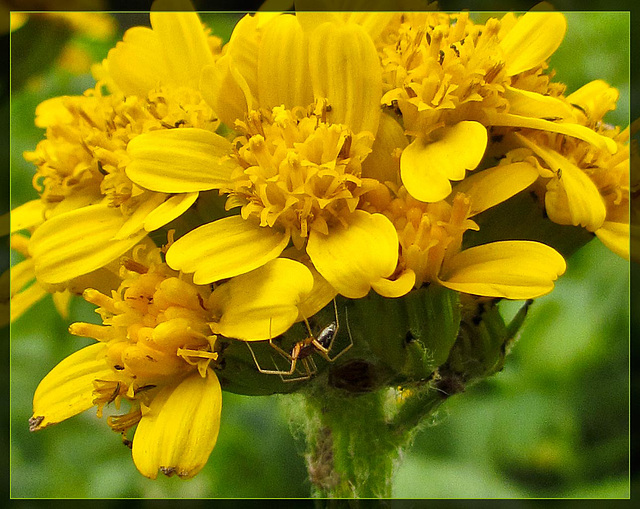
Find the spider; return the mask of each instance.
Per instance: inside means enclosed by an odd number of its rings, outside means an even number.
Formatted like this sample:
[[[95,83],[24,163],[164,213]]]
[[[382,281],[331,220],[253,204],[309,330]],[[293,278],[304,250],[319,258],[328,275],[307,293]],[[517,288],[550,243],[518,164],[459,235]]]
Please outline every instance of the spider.
[[[246,343],[250,351],[259,373],[278,375],[286,382],[309,380],[317,371],[317,367],[312,357],[312,353],[317,353],[329,362],[333,362],[353,346],[353,341],[348,321],[347,308],[345,308],[345,317],[350,343],[336,355],[331,358],[330,353],[339,329],[338,311],[335,299],[333,299],[335,320],[323,328],[317,336],[313,335],[309,324],[305,317],[305,322],[309,336],[293,345],[291,352],[287,352],[277,345],[272,339],[268,339],[269,345],[290,362],[290,367],[286,370],[268,370],[261,367],[250,345]],[[299,360],[305,370],[302,376],[291,378],[283,378],[295,374]]]

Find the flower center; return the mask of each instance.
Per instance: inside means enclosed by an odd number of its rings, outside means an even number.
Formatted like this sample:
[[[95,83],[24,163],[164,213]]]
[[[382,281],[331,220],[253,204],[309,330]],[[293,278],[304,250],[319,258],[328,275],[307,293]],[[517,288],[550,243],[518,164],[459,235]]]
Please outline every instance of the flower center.
[[[435,281],[444,259],[460,251],[463,233],[469,229],[477,230],[478,226],[468,218],[471,203],[466,195],[459,193],[453,198],[452,203],[443,200],[435,203],[427,203],[415,200],[403,186],[393,192],[379,190],[367,196],[368,202],[365,208],[371,212],[381,212],[391,220],[397,230],[400,247],[399,267],[414,270],[416,277],[416,284]]]
[[[108,403],[121,394],[126,394],[128,398],[134,398],[141,392],[172,381],[198,369],[203,376],[212,361],[216,361],[215,343],[216,337],[212,335],[207,321],[210,314],[206,307],[206,301],[211,293],[209,287],[199,287],[178,277],[177,273],[161,263],[148,265],[129,259],[124,262],[128,277],[124,279],[118,291],[109,297],[95,290],[88,290],[83,294],[86,300],[99,306],[97,312],[102,316],[103,326],[80,323],[73,324],[69,329],[73,334],[91,337],[108,344],[107,361],[117,376],[115,381],[96,388],[97,399]]]
[[[232,176],[233,182],[226,208],[241,205],[243,218],[255,217],[263,227],[277,225],[290,231],[297,246],[301,247],[311,230],[327,233],[329,225],[336,223],[345,223],[345,217],[356,209],[361,196],[378,184],[375,180],[361,177],[361,164],[371,150],[373,138],[369,133],[354,134],[344,125],[325,123],[326,108],[319,106],[314,111],[297,108],[290,110],[277,106],[271,111],[252,111],[243,122],[237,122],[237,128],[242,134],[236,139],[237,147],[236,157],[241,168]]]

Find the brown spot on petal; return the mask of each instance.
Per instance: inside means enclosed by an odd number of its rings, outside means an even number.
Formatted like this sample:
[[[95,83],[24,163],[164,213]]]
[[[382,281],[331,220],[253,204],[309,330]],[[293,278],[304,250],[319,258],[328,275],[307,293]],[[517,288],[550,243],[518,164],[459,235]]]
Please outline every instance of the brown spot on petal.
[[[37,431],[42,428],[40,428],[40,424],[44,421],[45,417],[43,416],[34,416],[29,419],[29,430],[32,432]]]

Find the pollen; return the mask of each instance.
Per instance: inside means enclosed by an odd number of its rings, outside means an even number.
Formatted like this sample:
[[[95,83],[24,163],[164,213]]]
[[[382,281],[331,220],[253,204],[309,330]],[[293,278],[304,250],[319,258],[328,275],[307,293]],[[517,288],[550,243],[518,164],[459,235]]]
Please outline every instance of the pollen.
[[[208,320],[210,315],[206,303],[211,292],[209,287],[198,287],[162,263],[155,263],[144,260],[142,253],[134,253],[137,259],[125,261],[122,268],[123,281],[119,289],[108,296],[94,290],[84,291],[85,300],[100,306],[96,311],[101,315],[103,325],[76,323],[69,328],[72,334],[92,337],[108,345],[106,357],[115,375],[113,380],[96,380],[94,390],[95,402],[100,411],[104,405],[115,401],[117,406],[122,397],[129,399],[139,399],[146,390],[180,379],[196,370],[203,374],[219,356],[215,351],[215,336],[211,336]]]
[[[251,112],[243,122],[237,122],[236,126],[241,134],[236,140],[235,156],[240,166],[232,177],[233,181],[226,208],[241,205],[243,218],[255,217],[262,226],[276,227],[290,231],[295,244],[301,248],[312,229],[326,234],[329,227],[336,223],[346,224],[345,218],[356,209],[362,195],[376,186],[378,181],[361,177],[362,162],[370,152],[373,141],[372,135],[366,132],[355,134],[344,125],[326,123],[326,106],[320,105],[313,108],[295,108],[289,111],[282,107]]]
[[[469,219],[470,199],[462,193],[458,193],[451,201],[443,201],[432,203],[424,203],[412,197],[403,186],[393,192],[389,192],[389,196],[382,199],[377,194],[374,206],[379,209],[384,202],[383,214],[389,218],[397,230],[400,247],[399,267],[413,270],[416,275],[416,285],[436,281],[438,273],[445,259],[460,250],[463,234],[468,230],[478,230],[475,222]]]

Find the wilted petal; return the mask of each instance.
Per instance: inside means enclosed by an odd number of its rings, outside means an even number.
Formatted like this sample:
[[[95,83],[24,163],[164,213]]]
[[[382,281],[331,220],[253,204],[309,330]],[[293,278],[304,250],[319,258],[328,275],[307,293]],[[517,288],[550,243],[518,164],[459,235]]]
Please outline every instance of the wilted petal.
[[[93,406],[94,394],[94,380],[105,379],[113,376],[113,371],[106,362],[107,344],[97,343],[86,347],[67,357],[49,372],[40,383],[34,394],[33,409],[33,416],[30,420],[30,428],[32,432],[57,423],[82,412]]]
[[[270,339],[284,332],[297,321],[299,314],[299,305],[312,291],[314,280],[310,271],[303,263],[283,258],[277,258],[253,271],[233,278],[215,289],[209,300],[210,306],[214,314],[218,314],[220,318],[211,324],[212,331],[228,337],[250,341]]]
[[[538,297],[551,291],[558,276],[563,274],[566,269],[566,264],[562,256],[552,248],[544,244],[532,241],[500,241],[467,249],[451,257],[446,263],[440,277],[440,283],[450,289],[470,294],[519,300]]]
[[[330,230],[328,236],[312,230],[307,246],[307,252],[319,273],[341,294],[349,298],[363,298],[369,291],[373,282],[377,282],[382,278],[388,278],[396,268],[398,256],[398,240],[395,228],[389,219],[380,214],[371,214],[357,209],[349,218],[349,225],[345,228],[338,226]]]
[[[148,410],[144,412],[135,432],[132,450],[133,460],[139,471],[147,477],[155,479],[159,469],[168,476],[175,474],[182,478],[190,478],[197,474],[206,463],[216,443],[219,431],[222,400],[221,388],[217,377],[212,370],[208,370],[205,377],[196,372],[182,381],[176,386],[168,386],[161,389],[152,401]]]
[[[257,268],[278,256],[287,245],[290,237],[288,233],[265,227],[263,228],[238,216],[230,216],[202,226],[191,231],[172,244],[166,255],[167,264],[176,270],[194,274],[194,284],[204,284],[239,275]]]
[[[481,123],[470,121],[463,121],[453,126],[438,130],[436,141],[429,141],[425,138],[416,138],[403,152],[401,158],[401,175],[403,184],[411,195],[418,200],[426,202],[437,202],[447,197],[452,190],[450,180],[462,180],[465,176],[466,170],[475,168],[481,161],[485,151],[487,142],[487,134],[486,129]]]

